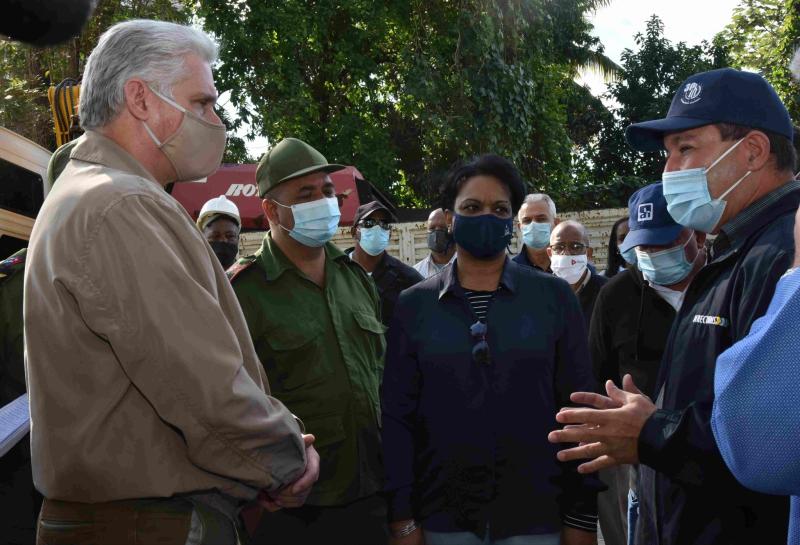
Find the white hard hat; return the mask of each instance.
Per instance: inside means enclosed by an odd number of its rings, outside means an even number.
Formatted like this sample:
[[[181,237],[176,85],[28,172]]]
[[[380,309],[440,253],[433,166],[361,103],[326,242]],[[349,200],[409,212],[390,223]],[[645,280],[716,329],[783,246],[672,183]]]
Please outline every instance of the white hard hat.
[[[241,220],[238,208],[235,203],[227,199],[224,195],[211,199],[204,204],[198,217],[197,224],[202,231],[208,222],[220,215],[228,216],[241,226]]]

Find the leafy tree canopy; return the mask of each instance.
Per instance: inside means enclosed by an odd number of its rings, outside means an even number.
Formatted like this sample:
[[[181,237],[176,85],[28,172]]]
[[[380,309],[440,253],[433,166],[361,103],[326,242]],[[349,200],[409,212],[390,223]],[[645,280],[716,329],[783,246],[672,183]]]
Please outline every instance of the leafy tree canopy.
[[[2,96],[0,103],[0,125],[21,134],[47,148],[54,149],[56,145],[51,112],[47,97],[48,86],[57,84],[66,78],[80,79],[86,60],[103,32],[116,23],[132,19],[145,18],[188,24],[193,20],[193,3],[189,0],[99,0],[92,16],[79,36],[59,46],[47,48],[36,48],[6,40],[0,40],[0,89]],[[250,160],[246,152],[243,139],[229,136],[225,162],[242,162]],[[223,121],[230,127],[234,126],[232,121],[222,113]]]
[[[574,105],[586,99],[601,111],[602,105],[576,90],[572,81],[578,66],[590,64],[609,71],[616,67],[605,59],[585,15],[603,2],[584,0],[390,0],[384,1],[285,0],[279,3],[238,0],[200,0],[198,12],[206,27],[221,40],[221,60],[216,79],[221,90],[230,90],[241,119],[273,142],[289,136],[300,137],[324,152],[328,160],[356,164],[368,178],[406,204],[433,202],[442,173],[456,160],[486,151],[503,154],[519,165],[531,186],[556,191],[570,183],[571,133],[587,138],[577,121],[569,128],[569,116],[584,109]]]
[[[730,52],[731,65],[738,68],[758,71],[772,84],[787,107],[795,122],[800,121],[800,85],[792,76],[789,69],[789,63],[795,51],[800,45],[800,0],[744,0],[734,11],[731,23],[716,37]]]
[[[612,105],[612,116],[602,117],[602,125],[597,135],[575,153],[575,187],[570,199],[575,207],[582,208],[625,206],[631,193],[641,186],[660,180],[664,159],[662,153],[642,153],[632,150],[625,141],[624,132],[627,126],[636,122],[664,117],[681,82],[694,73],[727,66],[728,62],[725,49],[718,41],[711,43],[704,41],[698,46],[688,46],[682,42],[674,44],[664,37],[664,26],[659,17],[653,15],[648,22],[645,31],[635,36],[636,49],[625,49],[621,57],[622,68],[617,79],[611,83],[604,98]]]

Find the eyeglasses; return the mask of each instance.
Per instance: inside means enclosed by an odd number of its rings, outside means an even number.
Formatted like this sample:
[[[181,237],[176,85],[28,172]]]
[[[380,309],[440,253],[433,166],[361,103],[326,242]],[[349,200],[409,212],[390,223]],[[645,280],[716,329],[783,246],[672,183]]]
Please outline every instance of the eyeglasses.
[[[387,220],[377,220],[369,218],[360,221],[359,224],[363,227],[368,229],[379,225],[382,229],[386,230],[390,230],[392,227],[392,223]]]
[[[472,340],[476,343],[473,347],[472,352],[473,361],[480,364],[487,364],[491,363],[491,359],[489,350],[489,346],[486,340],[487,327],[485,323],[480,321],[478,321],[471,326],[470,327],[470,333]]]
[[[555,255],[579,255],[583,254],[586,250],[587,246],[585,244],[578,242],[572,242],[566,243],[561,242],[550,245],[550,247]]]

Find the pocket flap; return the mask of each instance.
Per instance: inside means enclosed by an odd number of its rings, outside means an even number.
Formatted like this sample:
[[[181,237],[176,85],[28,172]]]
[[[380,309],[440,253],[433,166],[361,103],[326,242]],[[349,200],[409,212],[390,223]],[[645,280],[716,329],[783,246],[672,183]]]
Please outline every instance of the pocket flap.
[[[368,313],[355,311],[354,316],[356,321],[362,329],[381,335],[385,333],[388,329],[373,315]]]
[[[288,351],[297,349],[316,339],[319,335],[318,331],[314,328],[298,327],[299,328],[279,327],[265,333],[264,338],[271,348],[276,351]]]

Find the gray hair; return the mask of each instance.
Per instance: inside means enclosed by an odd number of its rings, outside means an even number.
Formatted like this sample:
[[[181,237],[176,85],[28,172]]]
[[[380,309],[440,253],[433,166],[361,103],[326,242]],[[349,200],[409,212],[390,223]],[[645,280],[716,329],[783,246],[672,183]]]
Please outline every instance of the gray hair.
[[[792,60],[790,65],[790,69],[793,75],[796,80],[800,81],[800,48],[798,48],[795,53]]]
[[[555,220],[557,214],[555,202],[546,194],[542,193],[527,194],[522,204],[530,204],[542,201],[546,202],[548,206],[551,216],[551,220]]]
[[[82,83],[79,109],[81,124],[84,129],[92,129],[106,126],[121,110],[124,103],[124,84],[132,78],[140,78],[168,97],[172,97],[172,86],[188,75],[185,63],[186,55],[195,54],[212,65],[217,59],[218,48],[214,41],[204,32],[195,28],[168,22],[149,20],[131,20],[111,26],[102,36],[87,60]]]

